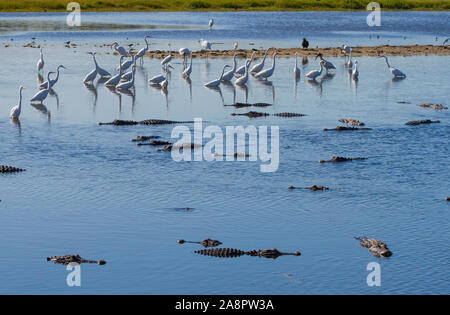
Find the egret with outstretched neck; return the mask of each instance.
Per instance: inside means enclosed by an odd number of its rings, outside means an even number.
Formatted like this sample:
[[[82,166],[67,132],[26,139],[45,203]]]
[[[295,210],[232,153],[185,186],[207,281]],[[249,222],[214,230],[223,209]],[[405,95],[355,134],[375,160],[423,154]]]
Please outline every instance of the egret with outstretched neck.
[[[257,73],[261,71],[263,69],[267,55],[270,49],[270,48],[266,50],[262,61],[251,68],[250,73]]]
[[[18,119],[21,113],[22,105],[22,92],[25,88],[22,86],[20,86],[19,91],[19,101],[18,105],[11,108],[10,113],[10,118],[13,119]]]
[[[244,75],[245,73],[247,61],[250,61],[248,67],[250,67],[250,66],[253,61],[254,57],[256,53],[254,50],[253,52],[250,59],[248,60],[246,60],[245,64],[237,69],[235,72],[236,75]]]
[[[170,62],[172,59],[172,54],[170,50],[171,45],[169,44],[168,43],[169,49],[169,55],[162,60],[161,62],[161,66],[164,67],[170,66]]]
[[[358,61],[355,61],[354,66],[353,73],[352,71],[352,76],[353,80],[358,80],[359,74],[358,65]]]
[[[111,74],[107,71],[100,67],[97,62],[96,57],[97,52],[90,52],[87,54],[91,54],[93,57],[96,70],[97,74],[101,76],[102,77],[111,77]]]
[[[114,87],[118,85],[119,84],[122,77],[124,71],[123,70],[122,66],[123,60],[126,57],[122,56],[120,58],[119,69],[119,73],[114,76],[107,81],[106,81],[104,85],[108,87]]]
[[[295,78],[299,78],[301,74],[300,69],[298,67],[298,55],[299,54],[295,53],[295,59],[294,74]]]
[[[305,73],[305,77],[311,80],[315,80],[316,78],[322,74],[324,66],[322,62],[320,62],[320,71],[318,70],[314,70],[306,74]]]
[[[221,76],[217,79],[212,81],[205,84],[203,85],[206,87],[215,87],[219,86],[221,82],[226,69],[232,67],[228,65],[225,65],[222,72]]]
[[[53,88],[58,81],[60,73],[60,69],[68,69],[63,66],[64,65],[59,65],[57,69],[57,75],[55,79],[50,82],[50,88]],[[42,83],[39,87],[40,89],[44,89],[47,88],[48,82],[47,80],[46,82]]]
[[[38,72],[41,72],[43,69],[45,64],[43,54],[43,50],[41,47],[40,52],[40,59],[38,60],[37,67]]]
[[[396,68],[390,66],[388,59],[385,55],[383,55],[379,57],[381,58],[385,58],[385,59],[388,69],[395,78],[405,78],[406,76],[403,72]]]
[[[113,49],[122,56],[126,57],[128,54],[128,53],[125,48],[121,46],[116,42],[114,42],[111,47],[111,49],[115,48]]]
[[[190,54],[190,50],[187,48],[181,48],[179,49],[179,53],[183,58],[183,63],[186,64],[187,60],[187,58]]]
[[[131,55],[131,60],[128,60],[122,63],[122,67],[123,71],[125,71],[129,69],[134,63],[135,65],[135,61],[134,57],[132,53],[133,49],[130,49],[129,52],[130,57]],[[116,70],[120,70],[120,66],[116,68]]]
[[[135,81],[135,77],[136,67],[137,66],[133,65],[132,72],[132,77],[130,81],[124,82],[117,85],[116,88],[118,90],[127,90],[133,87],[134,87]]]
[[[255,75],[256,78],[259,78],[266,79],[272,76],[274,72],[276,63],[276,57],[278,54],[278,52],[275,52],[273,55],[273,62],[271,68],[266,69],[261,71],[256,74]]]
[[[245,65],[245,71],[243,76],[239,78],[235,81],[235,85],[241,85],[239,86],[245,85],[248,81],[249,75],[249,71],[248,69],[251,63],[251,59],[247,59]]]
[[[182,76],[186,78],[190,77],[190,75],[192,72],[192,54],[190,54],[190,65],[182,72]]]
[[[34,95],[30,102],[36,102],[36,101],[40,102],[41,105],[42,103],[47,97],[51,88],[49,84],[47,84],[47,88],[44,90],[39,91],[38,93]],[[49,72],[47,77],[47,81],[50,82],[51,82],[50,76],[56,72]]]
[[[230,81],[234,76],[237,66],[237,62],[236,57],[237,59],[237,54],[234,54],[234,59],[233,57],[234,63],[234,65],[232,69],[224,74],[222,78],[222,81]]]
[[[328,72],[328,70],[336,69],[336,67],[330,62],[324,59],[322,54],[320,53],[316,56],[315,60],[317,60],[317,58],[320,58],[320,61],[324,68],[325,68],[326,72]]]
[[[148,38],[150,38],[152,37],[147,35],[144,39],[146,44],[146,47],[145,47],[138,51],[138,52],[135,56],[135,58],[136,60],[141,59],[141,66],[143,63],[144,58],[143,58],[148,51],[149,49],[149,45]]]

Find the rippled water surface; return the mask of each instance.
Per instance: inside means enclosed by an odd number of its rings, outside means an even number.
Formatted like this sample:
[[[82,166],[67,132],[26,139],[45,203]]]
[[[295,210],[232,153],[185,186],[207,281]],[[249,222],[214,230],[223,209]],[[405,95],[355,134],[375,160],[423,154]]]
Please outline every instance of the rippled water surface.
[[[449,293],[449,205],[444,198],[449,195],[449,112],[420,108],[416,104],[426,102],[449,104],[449,83],[450,59],[446,56],[391,57],[390,62],[408,75],[405,80],[393,81],[383,60],[373,57],[359,57],[360,80],[356,83],[350,80],[343,58],[328,58],[337,68],[332,75],[313,83],[293,78],[294,58],[280,58],[274,75],[267,84],[251,78],[247,90],[223,84],[219,90],[205,89],[202,84],[218,77],[225,63],[232,64],[230,59],[194,59],[191,83],[181,78],[181,60],[174,60],[167,95],[147,84],[147,79],[161,72],[159,60],[146,59],[143,67],[137,69],[135,95],[117,94],[106,89],[101,82],[88,89],[81,82],[94,65],[86,51],[92,50],[98,37],[106,42],[117,36],[120,41],[126,34],[107,31],[90,36],[83,47],[68,49],[60,42],[80,35],[61,32],[41,34],[46,56],[46,72],[61,64],[67,66],[52,94],[39,109],[28,104],[36,89],[37,78],[35,67],[40,51],[22,46],[34,34],[30,31],[17,37],[9,48],[0,47],[2,63],[0,79],[0,163],[25,168],[25,173],[0,176],[0,293],[119,293],[217,294],[384,293]],[[129,140],[138,135],[158,135],[169,141],[173,126],[129,127],[98,126],[98,122],[126,119],[141,120],[151,118],[178,120],[202,117],[206,125],[274,125],[280,127],[280,167],[276,173],[260,173],[259,162],[173,162],[168,153],[162,153],[151,147],[138,147]],[[302,257],[281,257],[276,260],[251,257],[221,259],[195,255],[198,245],[177,245],[177,239],[199,241],[209,237],[223,241],[224,246],[243,250],[275,248],[285,251],[302,251]],[[189,40],[212,34],[212,39],[231,39],[232,26],[222,21],[238,19],[240,15],[271,16],[267,13],[219,13],[217,17],[218,30],[188,30],[186,39],[170,30],[154,32],[162,41],[166,34],[176,48]],[[106,259],[106,266],[82,265],[82,288],[67,288],[65,267],[45,262],[46,256],[77,253],[88,259]],[[245,101],[274,103],[272,107],[255,110],[271,113],[289,112],[304,113],[305,117],[288,119],[273,117],[251,119],[230,115],[248,111],[223,105]],[[376,259],[352,237],[365,235],[385,241],[394,254],[390,259]],[[322,128],[334,128],[343,117],[352,117],[365,122],[370,131],[350,132],[323,132]],[[150,15],[169,24],[198,25],[199,13],[185,13],[186,22],[178,20],[173,12]],[[366,265],[374,261],[381,263],[382,288],[368,288]],[[17,103],[20,84],[26,86],[20,125],[10,123],[9,108]],[[111,71],[119,62],[107,47],[97,47],[99,65]],[[340,164],[319,164],[317,160],[329,158],[334,155],[367,157],[367,160]],[[432,19],[438,26],[427,25],[423,32],[416,31],[418,42],[425,34],[431,39],[443,32],[438,19]],[[248,31],[248,38],[259,38],[262,46],[269,47],[263,35],[274,36],[268,31],[255,36],[249,22],[240,32]],[[314,184],[329,186],[331,191],[287,190],[288,186],[306,187]],[[420,119],[440,120],[441,124],[407,127],[404,122]],[[406,13],[402,19],[411,14],[418,19],[437,16],[448,18],[448,13]],[[301,69],[302,74],[319,67],[311,57]],[[283,40],[285,46],[294,46],[294,31]],[[355,29],[342,19],[341,32]],[[333,41],[342,43],[348,36],[340,33]],[[98,22],[108,22],[110,15],[99,14]],[[24,19],[37,20],[48,16],[26,15]],[[10,16],[0,15],[0,19],[14,25]],[[2,43],[8,42],[11,35],[2,35]],[[319,13],[300,14],[311,19]],[[135,30],[130,33],[138,37],[145,33]]]

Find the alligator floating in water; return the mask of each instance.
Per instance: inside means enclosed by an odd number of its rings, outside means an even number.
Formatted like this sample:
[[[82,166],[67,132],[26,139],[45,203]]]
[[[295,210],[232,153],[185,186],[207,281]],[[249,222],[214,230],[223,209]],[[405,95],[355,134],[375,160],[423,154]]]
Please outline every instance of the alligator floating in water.
[[[440,110],[449,109],[441,104],[424,103],[422,103],[417,105],[420,107],[427,108],[431,108],[436,110]]]
[[[323,163],[332,162],[336,163],[345,162],[360,160],[366,160],[367,158],[362,157],[350,158],[335,156],[328,160],[320,160],[319,163]]]
[[[175,121],[165,120],[151,119],[147,119],[149,120],[139,121],[119,120],[114,120],[113,122],[107,123],[99,123],[100,126],[106,125],[121,126],[125,126],[146,125],[160,125],[181,124],[186,124],[195,123],[192,121]]]
[[[250,118],[254,118],[271,116],[271,115],[271,114],[253,111],[251,111],[247,113],[234,113],[230,115],[235,116],[246,116]],[[298,113],[275,113],[277,114],[272,114],[272,117],[273,116],[285,118],[298,117],[302,117],[306,116],[306,115]]]
[[[392,256],[392,252],[388,249],[385,243],[379,240],[374,239],[370,239],[366,237],[355,237],[356,240],[360,241],[360,245],[363,247],[368,249],[370,253],[371,253],[376,257],[388,257]]]
[[[312,185],[314,186],[307,187],[303,189],[308,189],[312,191],[324,191],[329,190],[329,188],[324,186],[316,185]],[[294,186],[290,186],[287,188],[291,190],[294,189],[298,189]]]
[[[182,244],[186,243],[199,244],[206,248],[209,247],[216,247],[222,245],[222,242],[218,241],[219,240],[206,239],[200,242],[187,241],[183,240],[178,240],[177,243]]]
[[[353,127],[337,126],[336,128],[330,129],[324,128],[323,131],[350,131],[367,130],[373,130],[370,128],[363,128]]]
[[[238,249],[224,248],[218,248],[214,249],[210,249],[195,251],[195,253],[203,255],[216,257],[227,258],[231,258],[238,257],[246,255],[250,256],[268,258],[276,259],[280,256],[287,255],[299,256],[302,254],[299,252],[289,253],[285,253],[281,252],[276,249],[259,250],[243,251]]]
[[[138,137],[131,140],[133,142],[141,142],[150,140],[155,139],[159,139],[162,137],[158,136],[138,136]]]
[[[362,126],[366,125],[364,123],[352,118],[344,118],[339,120],[339,122],[340,122],[347,125],[358,126]]]
[[[165,152],[169,152],[173,150],[186,149],[192,149],[202,147],[202,145],[193,143],[184,143],[186,144],[172,145],[166,145],[162,148],[161,148],[156,151]]]
[[[107,261],[101,260],[96,261],[92,260],[88,260],[84,259],[78,255],[64,255],[66,256],[61,256],[47,257],[47,261],[50,261],[56,264],[68,265],[73,263],[76,264],[90,263],[92,264],[105,265]]]
[[[136,144],[139,146],[163,146],[172,145],[172,143],[167,141],[151,140],[153,141],[147,142],[140,142]]]
[[[414,121],[410,121],[406,123],[405,124],[405,125],[409,125],[414,126],[424,124],[440,123],[440,121],[438,120],[433,121],[428,119],[424,120]]]
[[[224,105],[226,106],[238,108],[255,107],[267,107],[272,106],[272,104],[264,103],[257,103],[253,104],[247,103],[234,103],[236,104],[228,105]]]
[[[0,173],[14,173],[26,171],[24,169],[16,168],[17,167],[6,166],[0,165]]]

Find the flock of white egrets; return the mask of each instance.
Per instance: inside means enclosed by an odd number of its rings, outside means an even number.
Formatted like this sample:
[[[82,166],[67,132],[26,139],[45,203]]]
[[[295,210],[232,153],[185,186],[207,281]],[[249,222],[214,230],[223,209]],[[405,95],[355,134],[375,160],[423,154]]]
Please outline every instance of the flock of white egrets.
[[[90,52],[93,58],[95,67],[83,80],[84,84],[89,85],[93,83],[97,76],[107,79],[104,85],[110,88],[114,88],[120,91],[125,91],[134,88],[135,84],[135,75],[138,59],[142,65],[145,54],[149,51],[149,44],[148,40],[150,36],[144,38],[146,46],[136,53],[131,49],[127,50],[116,42],[111,45],[111,48],[115,50],[120,56],[120,60],[119,65],[116,69],[117,73],[113,75],[109,72],[98,65],[96,58],[96,52]],[[245,61],[244,65],[238,68],[237,63],[237,53],[235,53],[233,59],[234,63],[233,68],[229,65],[225,65],[219,78],[204,84],[205,87],[212,88],[217,88],[222,82],[229,81],[235,78],[235,85],[242,86],[247,84],[250,75],[258,79],[266,80],[274,74],[276,63],[276,56],[279,54],[275,51],[272,58],[272,65],[264,70],[265,64],[270,48],[265,51],[263,58],[260,62],[252,66],[256,52],[254,51],[249,59]],[[48,72],[47,81],[39,85],[39,91],[32,97],[31,102],[38,102],[41,104],[47,97],[49,93],[58,81],[60,73],[60,69],[66,69],[63,65],[59,65],[56,72]],[[168,87],[168,76],[169,68],[173,68],[170,63],[172,60],[172,55],[169,43],[169,55],[160,62],[163,70],[163,74],[155,76],[149,79],[149,84],[160,87],[162,90],[166,91]],[[359,75],[358,66],[358,61],[353,61],[351,47],[342,44],[341,48],[346,57],[345,61],[345,65],[351,73],[353,80],[358,80]],[[324,68],[326,73],[330,70],[337,68],[330,62],[324,59],[320,52],[315,59],[320,58],[320,69],[311,71],[303,75],[309,80],[315,80],[322,75]],[[188,79],[192,72],[192,52],[187,48],[180,48],[179,53],[183,58],[183,64],[184,68],[180,75]],[[25,88],[21,86],[19,92],[19,104],[10,110],[10,117],[13,119],[18,119],[21,113],[22,103],[22,92]],[[385,58],[388,69],[395,78],[403,78],[407,76],[398,69],[391,67],[387,57],[383,55],[380,57]],[[38,73],[42,72],[45,64],[42,47],[40,53],[40,58],[37,64]],[[297,59],[298,55],[295,53],[294,77],[299,78],[301,74]],[[199,42],[202,48],[207,51],[211,50],[212,44],[206,40],[201,39]],[[214,23],[211,19],[209,25],[211,29]],[[234,46],[235,52],[239,44],[235,43]],[[52,74],[56,74],[56,78],[50,79]],[[230,71],[225,72],[230,67]],[[131,59],[124,61],[125,58]]]

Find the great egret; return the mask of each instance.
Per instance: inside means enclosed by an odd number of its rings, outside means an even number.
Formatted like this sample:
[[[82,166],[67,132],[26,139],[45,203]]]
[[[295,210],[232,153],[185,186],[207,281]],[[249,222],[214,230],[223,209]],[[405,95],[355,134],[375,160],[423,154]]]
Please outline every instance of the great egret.
[[[388,63],[388,58],[384,55],[383,55],[379,57],[381,58],[385,58],[385,60],[389,70],[394,77],[397,78],[405,78],[406,76],[405,74],[398,69],[390,66],[389,61]]]
[[[234,50],[237,50],[238,48],[238,42],[235,42],[234,45]]]
[[[358,61],[355,61],[354,66],[353,73],[352,71],[352,76],[353,80],[357,80],[359,76],[358,65]]]
[[[88,75],[87,75],[83,81],[83,83],[87,84],[90,83],[92,84],[95,79],[97,75],[97,69],[92,70]]]
[[[270,48],[266,50],[262,61],[251,68],[250,73],[257,73],[261,71],[263,69],[268,52],[270,49]]]
[[[247,61],[246,59],[246,63],[242,66],[238,68],[235,72],[236,75],[244,75],[246,70],[246,65]],[[253,61],[254,57],[256,53],[256,51],[253,51],[253,52],[250,59],[249,60],[250,60],[249,67]]]
[[[126,57],[128,54],[128,53],[125,48],[121,46],[116,42],[114,42],[111,47],[111,49],[114,48],[116,52],[117,52],[122,56]]]
[[[168,80],[167,75],[166,73],[165,79],[159,84],[161,88],[161,89],[166,90],[167,90],[168,84]]]
[[[305,73],[305,77],[311,80],[315,80],[316,78],[322,74],[324,66],[322,62],[320,62],[320,71],[318,70],[314,70],[306,74]]]
[[[119,69],[119,73],[110,78],[108,81],[106,81],[104,85],[108,87],[114,87],[118,85],[116,84],[119,84],[123,74],[123,69],[122,67],[123,59],[126,57],[122,56],[120,58]]]
[[[346,62],[346,66],[351,69],[353,67],[352,56],[352,52],[350,48],[349,58],[348,56],[348,61]]]
[[[212,19],[210,19],[209,24],[209,28],[211,29],[212,28],[214,24],[214,20]]]
[[[148,52],[149,48],[148,38],[151,38],[151,36],[145,36],[144,41],[145,39],[146,47],[143,48],[139,50],[137,54],[136,53],[135,58],[137,61],[140,57],[141,58],[141,62],[143,62],[143,58],[147,52]]]
[[[47,88],[44,90],[39,91],[38,93],[34,95],[30,102],[35,102],[37,101],[41,103],[42,105],[42,103],[47,97],[51,88],[50,85],[47,85]],[[54,72],[49,72],[47,77],[47,81],[50,82],[51,82],[50,75],[56,73]]]
[[[200,41],[199,41],[201,45],[204,50],[211,50],[212,47],[210,42],[206,40],[200,39]]]
[[[327,72],[332,69],[336,69],[336,67],[330,62],[324,59],[322,54],[320,53],[316,56],[315,60],[317,60],[317,58],[320,58],[320,61],[323,65],[326,71]]]
[[[351,47],[347,45],[343,44],[342,46],[341,44],[341,48],[342,54],[343,52],[346,56],[347,58],[347,54],[348,56],[351,52]]]
[[[54,86],[58,81],[60,73],[60,69],[68,69],[63,66],[64,65],[59,65],[57,68],[57,75],[55,79],[50,82],[50,88],[53,88]],[[48,82],[47,80],[46,82],[42,83],[39,87],[40,89],[44,89],[47,88]]]
[[[271,68],[266,69],[261,71],[256,74],[255,75],[256,78],[261,78],[266,79],[272,76],[274,72],[275,68],[276,61],[276,57],[278,54],[278,52],[275,52],[273,55],[273,60]]]
[[[102,77],[111,77],[111,74],[107,71],[100,67],[97,62],[96,59],[95,54],[96,56],[97,52],[90,52],[87,54],[91,54],[93,57],[96,69],[96,72]]]
[[[18,105],[13,107],[10,111],[10,118],[13,119],[18,119],[21,113],[22,105],[22,92],[25,88],[22,86],[20,86],[19,91],[19,101]]]
[[[123,71],[125,71],[129,69],[135,62],[134,55],[132,53],[133,49],[130,49],[129,52],[130,57],[131,55],[131,60],[128,60],[122,63],[122,67]],[[116,70],[120,70],[120,66],[116,68]]]
[[[205,84],[203,85],[206,87],[217,87],[219,86],[221,82],[226,69],[232,67],[228,65],[225,65],[223,68],[223,70],[221,76],[217,79],[212,81]]]
[[[161,66],[165,67],[169,65],[169,64],[172,59],[172,54],[170,50],[171,45],[169,44],[168,43],[169,49],[169,55],[162,60],[161,62]]]
[[[234,54],[234,65],[232,69],[224,74],[222,78],[222,81],[230,81],[234,76],[237,66],[237,62],[236,57],[237,59],[237,54]]]
[[[302,46],[304,50],[305,49],[309,48],[309,42],[305,39],[307,38],[303,38],[302,42]]]
[[[190,75],[192,72],[192,54],[190,54],[190,65],[182,72],[182,76],[186,78],[190,77]]]
[[[183,57],[184,61],[184,64],[186,64],[187,60],[187,58],[190,54],[190,50],[187,48],[180,48],[179,50],[179,54]]]
[[[251,63],[251,59],[247,59],[245,65],[244,71],[245,71],[243,76],[239,78],[235,81],[235,85],[245,85],[248,81],[249,75],[249,71],[248,69]]]
[[[158,75],[156,76],[155,76],[149,79],[149,84],[154,85],[160,85],[158,84],[165,80],[166,76],[164,75]]]
[[[121,90],[127,90],[133,87],[134,87],[135,81],[135,75],[136,67],[137,66],[133,65],[132,71],[132,77],[130,81],[125,82],[121,83],[116,86],[116,89]]]
[[[133,70],[130,71],[122,75],[121,80],[124,81],[128,81],[132,78],[133,72]],[[136,60],[135,55],[132,55],[132,65],[136,66]]]
[[[299,54],[295,53],[295,61],[294,74],[295,78],[299,78],[301,73],[299,68],[298,67],[298,55]]]
[[[37,68],[38,72],[41,72],[43,70],[45,62],[44,63],[43,50],[41,47],[40,52],[40,58],[37,63]]]

